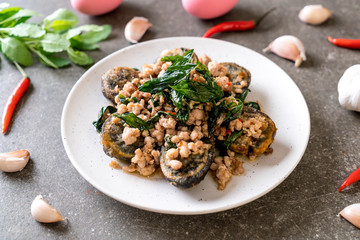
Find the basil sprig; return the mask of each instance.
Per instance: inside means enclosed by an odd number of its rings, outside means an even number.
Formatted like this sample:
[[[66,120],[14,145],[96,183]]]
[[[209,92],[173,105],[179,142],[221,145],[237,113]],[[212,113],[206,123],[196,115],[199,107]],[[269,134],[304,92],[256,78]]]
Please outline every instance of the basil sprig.
[[[100,134],[102,127],[102,126],[105,120],[106,120],[105,115],[109,113],[111,114],[116,112],[118,110],[114,107],[109,105],[110,106],[106,106],[102,107],[98,114],[98,119],[92,123],[96,129]]]
[[[76,27],[79,18],[73,13],[67,9],[61,8],[51,14],[38,23],[28,23],[27,20],[34,16],[41,15],[31,10],[18,7],[12,7],[6,3],[0,3],[0,50],[6,58],[23,66],[30,66],[33,62],[33,54],[37,55],[42,63],[49,67],[55,68],[59,68],[67,66],[72,62],[78,65],[85,66],[93,64],[94,60],[83,51],[90,50],[94,50],[99,48],[98,43],[106,39],[109,35],[112,29],[110,25],[84,25]],[[57,53],[66,53],[68,58],[58,57]]]

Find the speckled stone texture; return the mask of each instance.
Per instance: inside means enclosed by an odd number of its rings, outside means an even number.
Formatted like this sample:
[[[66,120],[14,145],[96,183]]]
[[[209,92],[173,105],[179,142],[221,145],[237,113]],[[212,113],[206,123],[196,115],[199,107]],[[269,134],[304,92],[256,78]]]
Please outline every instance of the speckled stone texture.
[[[124,25],[134,16],[145,16],[154,24],[141,41],[174,36],[200,36],[210,27],[223,21],[253,19],[272,7],[277,7],[254,31],[217,34],[216,38],[239,44],[259,52],[278,36],[288,34],[298,36],[306,46],[308,60],[298,68],[291,62],[270,54],[264,54],[288,73],[300,89],[306,100],[311,114],[311,135],[307,150],[299,164],[290,176],[276,188],[264,196],[248,204],[228,211],[205,215],[191,216],[178,216],[153,213],[133,208],[111,199],[92,187],[74,168],[67,157],[61,141],[60,122],[63,105],[70,90],[86,69],[74,65],[61,70],[48,69],[37,60],[26,71],[33,81],[17,109],[8,135],[0,135],[0,153],[25,148],[31,152],[31,161],[22,172],[9,174],[0,172],[0,239],[353,239],[360,238],[360,231],[345,220],[336,216],[338,212],[346,206],[360,201],[360,184],[356,183],[339,193],[337,189],[345,178],[360,165],[359,139],[360,114],[343,109],[338,103],[337,82],[347,68],[359,62],[359,51],[344,49],[332,45],[326,40],[329,35],[333,37],[360,38],[359,12],[360,6],[356,0],[342,1],[317,1],[333,11],[332,17],[323,25],[312,26],[301,23],[297,16],[300,9],[313,1],[257,0],[240,0],[234,9],[223,17],[205,21],[194,18],[183,10],[180,0],[124,0],[123,4],[112,13],[99,17],[91,17],[78,13],[81,24],[112,24],[113,30],[110,39],[100,44],[100,50],[88,53],[97,61],[117,50],[130,45],[123,36]],[[37,194],[42,194],[46,200],[62,213],[69,220],[56,224],[40,224],[31,217],[30,204]],[[19,71],[2,56],[0,67],[0,109],[4,106],[8,96],[21,78]],[[10,0],[11,4],[35,10],[46,16],[61,6],[71,10],[70,1]]]

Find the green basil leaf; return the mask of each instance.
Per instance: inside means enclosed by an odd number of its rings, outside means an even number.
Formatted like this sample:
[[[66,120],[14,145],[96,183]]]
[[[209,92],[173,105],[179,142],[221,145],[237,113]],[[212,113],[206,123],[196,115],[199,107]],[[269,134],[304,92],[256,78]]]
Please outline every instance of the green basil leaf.
[[[26,23],[21,23],[12,28],[9,28],[9,33],[14,36],[20,37],[39,38],[43,36],[46,32],[47,31],[43,30],[40,26],[34,24]]]
[[[31,54],[24,44],[19,40],[15,38],[11,37],[6,37],[2,39],[1,40],[1,47],[2,51],[6,57],[12,61],[15,61],[24,66],[28,66],[32,65],[33,60]]]
[[[53,30],[56,31],[62,31],[67,30],[73,27],[78,23],[78,19],[76,15],[70,11],[66,9],[62,8],[60,8],[47,17],[43,20],[44,28],[49,31]]]
[[[179,55],[174,55],[176,56],[165,56],[161,58],[161,61],[166,61],[175,62],[181,60],[183,57]]]
[[[121,114],[115,114],[113,115],[121,119],[132,128],[137,128],[143,131],[151,129],[155,127],[155,123],[159,121],[160,117],[164,115],[168,115],[174,117],[174,115],[173,114],[161,111],[159,111],[150,119],[146,121],[138,117],[133,113],[126,113],[119,115]]]
[[[61,52],[68,49],[70,47],[70,43],[66,36],[62,34],[50,33],[46,33],[40,42],[41,45],[43,49],[47,52]]]
[[[235,131],[225,140],[224,145],[225,145],[227,149],[230,149],[231,145],[233,144],[236,139],[242,135],[242,130],[238,131]]]
[[[213,104],[215,106],[213,106],[209,115],[208,122],[208,129],[209,135],[213,134],[214,131],[216,126],[217,120],[220,116],[223,111],[224,113],[225,105],[224,101],[221,101],[219,105]]]
[[[36,12],[28,9],[20,9],[16,7],[14,8],[8,8],[0,12],[0,21],[0,26],[5,27],[11,27],[23,22],[33,16],[40,15]],[[4,19],[1,15],[1,14],[5,12],[5,17]],[[15,13],[15,14],[12,13],[16,12]]]
[[[97,120],[92,122],[92,123],[96,129],[100,134],[102,127],[102,126],[106,119],[106,114],[110,113],[111,114],[116,112],[118,110],[114,107],[109,105],[110,106],[106,106],[102,107],[98,114],[98,118]]]
[[[227,116],[226,117],[224,121],[230,121],[240,118],[241,114],[242,114],[243,106],[244,106],[243,102],[239,101],[238,105],[232,109],[231,110]]]
[[[184,94],[181,93],[176,91],[173,89],[171,89],[170,92],[170,97],[172,101],[174,106],[179,109],[181,109],[183,107],[184,101]]]
[[[6,5],[2,5],[4,6],[4,8],[0,10],[0,21],[3,21],[8,18],[12,16],[21,10],[21,8],[19,7],[6,7]]]
[[[194,101],[203,102],[211,102],[216,101],[222,98],[224,94],[221,88],[219,87],[216,88],[211,86],[188,79],[187,79],[174,86],[169,86],[173,89],[178,92],[182,94],[186,97]]]
[[[47,66],[55,68],[55,69],[64,67],[69,65],[72,63],[67,59],[55,56],[51,54],[38,51],[36,51],[37,54],[42,62]]]
[[[249,92],[251,92],[251,90],[249,89],[247,89],[241,93],[240,100],[243,102],[245,102],[245,100]]]
[[[104,30],[104,28],[103,26],[95,25],[83,25],[69,30],[67,33],[67,38],[70,39],[85,32],[100,32]]]
[[[121,103],[126,105],[131,102],[138,103],[139,101],[137,97],[127,98],[126,98],[121,94],[119,94],[118,97]]]
[[[85,66],[93,64],[93,62],[94,62],[92,58],[88,56],[85,52],[77,51],[69,47],[67,50],[68,55],[71,61],[78,65]]]
[[[172,148],[177,148],[177,145],[171,141],[172,136],[168,135],[164,138],[166,145],[167,145],[165,149],[166,151]]]
[[[144,120],[138,117],[133,113],[126,113],[122,114],[115,114],[113,115],[121,119],[132,128],[137,128],[141,130],[141,131],[148,130],[155,127],[155,125]]]
[[[178,110],[178,112],[176,112],[176,116],[175,117],[181,121],[185,123],[188,119],[190,114],[190,107],[187,103],[185,106]]]
[[[260,111],[261,111],[261,107],[260,106],[257,102],[248,102],[244,104],[247,106],[249,106]]]
[[[94,44],[104,40],[109,36],[112,30],[112,27],[109,25],[101,25],[102,29],[99,31],[95,31],[93,30],[73,37],[71,38],[75,40],[78,42],[85,44]]]
[[[196,67],[196,71],[200,73],[204,77],[208,84],[217,85],[211,76],[211,74],[208,69],[205,65],[199,62],[198,62]]]
[[[80,42],[77,40],[73,38],[71,40],[70,38],[71,47],[79,50],[94,50],[99,48],[99,45],[95,43],[88,43]]]

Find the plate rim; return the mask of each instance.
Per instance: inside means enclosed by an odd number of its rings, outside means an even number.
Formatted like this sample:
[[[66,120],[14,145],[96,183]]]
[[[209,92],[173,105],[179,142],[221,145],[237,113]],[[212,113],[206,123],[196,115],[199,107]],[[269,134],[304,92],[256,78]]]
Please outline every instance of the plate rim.
[[[298,86],[290,76],[278,65],[263,55],[250,48],[228,41],[218,39],[206,38],[187,36],[182,36],[180,37],[171,37],[155,39],[124,47],[106,56],[100,60],[90,68],[78,79],[69,92],[63,107],[61,118],[61,135],[64,148],[69,159],[72,164],[81,176],[94,187],[106,195],[118,201],[130,206],[147,211],[175,215],[198,215],[214,213],[232,209],[246,204],[260,198],[268,193],[281,184],[295,169],[303,157],[309,143],[311,128],[311,121],[309,109],[305,98]],[[306,142],[301,150],[297,160],[282,178],[270,187],[260,193],[249,198],[245,201],[240,202],[206,210],[196,211],[165,211],[161,209],[156,209],[142,205],[134,204],[118,197],[104,189],[95,181],[80,167],[70,149],[65,131],[65,120],[68,113],[67,110],[70,104],[70,100],[75,93],[78,86],[91,73],[93,69],[117,55],[121,53],[143,45],[153,44],[164,41],[180,40],[184,40],[188,40],[197,39],[195,40],[203,39],[206,41],[212,41],[227,44],[233,44],[234,46],[244,48],[266,59],[276,66],[280,71],[288,77],[302,98],[301,100],[306,108],[306,123],[307,131],[305,135]]]

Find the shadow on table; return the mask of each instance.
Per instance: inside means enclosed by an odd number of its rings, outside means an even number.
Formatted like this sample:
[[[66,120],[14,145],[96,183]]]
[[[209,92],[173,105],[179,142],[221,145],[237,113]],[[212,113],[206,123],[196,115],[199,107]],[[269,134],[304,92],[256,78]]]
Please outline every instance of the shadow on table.
[[[57,234],[61,234],[62,235],[68,233],[71,229],[71,225],[70,221],[66,219],[66,220],[55,223],[39,223],[40,227],[47,231],[50,230],[51,230]]]

